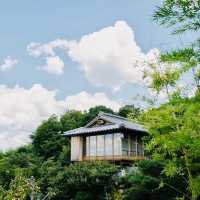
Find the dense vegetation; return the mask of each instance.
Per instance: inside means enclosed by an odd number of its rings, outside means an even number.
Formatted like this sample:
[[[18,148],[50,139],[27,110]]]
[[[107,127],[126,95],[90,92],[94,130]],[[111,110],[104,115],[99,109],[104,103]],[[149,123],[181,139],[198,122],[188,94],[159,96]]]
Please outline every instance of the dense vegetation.
[[[70,164],[70,155],[69,140],[62,135],[64,131],[70,130],[84,125],[94,117],[101,111],[112,113],[115,113],[112,110],[103,106],[98,106],[90,109],[88,112],[70,111],[59,117],[54,115],[42,123],[32,135],[32,143],[29,145],[15,150],[0,154],[0,199],[5,200],[21,199],[58,199],[101,199],[113,197],[113,192],[115,188],[117,174],[120,169],[112,164],[100,162],[88,163]],[[121,115],[126,116],[135,110],[136,114],[140,111],[131,105],[120,108]]]
[[[152,107],[145,111],[139,109],[129,105],[120,109],[118,114],[122,116],[127,117],[131,120],[143,123],[149,131],[149,136],[144,139],[146,143],[146,154],[150,159],[133,164],[131,168],[124,173],[122,167],[103,162],[84,162],[76,164],[71,164],[69,158],[70,151],[69,146],[69,141],[61,135],[64,132],[84,125],[101,111],[114,113],[111,109],[100,106],[91,109],[87,112],[71,111],[67,112],[61,117],[53,116],[39,126],[32,136],[32,143],[26,147],[0,154],[0,200],[7,200],[45,199],[60,200],[70,199],[79,200],[109,199],[120,200],[143,200],[147,199],[158,200],[168,200],[172,199],[183,200],[196,200],[200,199],[200,97],[199,39],[189,46],[163,53],[160,57],[158,62],[154,63],[149,63],[150,69],[144,74],[144,78],[148,78],[150,81],[149,87],[158,94],[162,92],[166,94],[166,103],[156,107]],[[199,19],[200,5],[199,0],[164,0],[161,6],[157,8],[154,14],[154,20],[162,25],[175,27],[174,34],[178,34],[188,31],[198,31],[200,27]],[[188,95],[186,88],[177,88],[178,82],[186,73],[190,73],[191,83],[193,94]]]
[[[178,197],[183,197],[189,200],[191,192],[195,192],[196,200],[199,194],[199,175],[200,167],[199,162],[200,146],[199,133],[200,125],[198,124],[200,107],[198,95],[196,98],[188,99],[175,97],[168,103],[158,108],[153,108],[146,112],[142,112],[132,106],[126,106],[120,109],[121,113],[131,114],[130,117],[135,119],[136,114],[132,115],[133,108],[137,114],[137,120],[142,121],[149,128],[151,135],[144,140],[148,141],[147,149],[151,154],[154,160],[147,160],[134,163],[132,168],[121,176],[119,174],[123,168],[115,165],[104,162],[93,162],[89,163],[85,162],[74,164],[70,164],[70,156],[69,141],[62,136],[63,131],[69,130],[83,125],[95,115],[100,111],[115,113],[102,106],[91,108],[89,112],[69,111],[59,118],[54,116],[43,122],[32,135],[32,144],[0,155],[0,199],[4,200],[23,199],[50,199],[54,200],[65,199],[87,200],[100,199],[134,199],[138,200],[147,199],[174,199]]]

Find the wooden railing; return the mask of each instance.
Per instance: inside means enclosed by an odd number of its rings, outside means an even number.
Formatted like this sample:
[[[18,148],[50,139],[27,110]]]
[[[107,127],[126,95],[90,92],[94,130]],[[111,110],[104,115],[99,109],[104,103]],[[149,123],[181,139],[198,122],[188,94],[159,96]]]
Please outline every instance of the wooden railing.
[[[100,160],[115,161],[124,161],[122,160],[127,161],[142,160],[146,159],[145,158],[144,156],[127,156],[123,155],[125,156],[122,155],[118,156],[115,155],[111,156],[85,156],[84,155],[83,160],[88,161],[92,160],[92,161],[96,160]]]

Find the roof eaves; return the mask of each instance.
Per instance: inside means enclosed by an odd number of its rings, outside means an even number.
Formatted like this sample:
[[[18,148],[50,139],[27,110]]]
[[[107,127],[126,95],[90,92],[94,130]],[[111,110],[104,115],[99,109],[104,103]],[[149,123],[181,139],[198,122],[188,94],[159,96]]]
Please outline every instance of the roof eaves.
[[[120,126],[116,124],[117,125],[111,125],[100,127],[96,128],[98,127],[89,128],[83,127],[69,131],[65,132],[64,135],[65,136],[80,135],[91,133],[101,132],[115,130],[121,128]]]

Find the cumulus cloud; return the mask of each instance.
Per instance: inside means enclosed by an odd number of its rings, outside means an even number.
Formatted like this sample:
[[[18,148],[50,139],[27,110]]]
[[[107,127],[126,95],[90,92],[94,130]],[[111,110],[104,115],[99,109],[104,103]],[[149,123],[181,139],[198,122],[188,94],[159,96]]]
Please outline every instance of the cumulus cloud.
[[[55,49],[58,48],[66,50],[73,41],[69,41],[62,39],[57,39],[53,41],[45,44],[37,43],[33,42],[31,43],[27,46],[27,50],[29,54],[35,57],[38,57],[43,55],[54,56],[56,55]]]
[[[150,60],[154,59],[154,52],[159,50],[154,49],[150,50],[147,54],[144,53],[136,42],[134,32],[130,26],[124,21],[118,21],[112,26],[106,27],[98,31],[84,36],[78,41],[73,41],[61,39],[56,40],[46,44],[32,43],[28,46],[28,50],[29,54],[37,57],[40,56],[56,56],[55,48],[63,49],[72,60],[76,62],[80,63],[81,69],[84,73],[89,82],[93,83],[95,85],[100,86],[104,85],[112,88],[116,90],[126,83],[132,83],[143,84],[143,71],[146,63]]]
[[[0,69],[1,71],[5,71],[9,70],[15,66],[17,63],[18,65],[18,60],[10,57],[11,56],[7,56],[0,65]]]
[[[56,101],[55,96],[56,95],[55,91],[49,91],[41,86],[42,85],[35,84],[32,88],[26,89],[16,86],[13,88],[9,88],[5,86],[0,86],[0,103],[1,107],[0,112],[0,149],[3,150],[10,148],[14,148],[21,145],[26,144],[29,140],[29,136],[31,133],[41,121],[45,119],[51,115],[55,113],[62,113],[64,110],[64,103],[60,101]]]
[[[38,68],[40,69],[48,72],[48,73],[60,75],[63,74],[64,67],[64,63],[62,59],[58,56],[56,54],[55,49],[57,48],[65,50],[68,49],[69,43],[72,43],[65,40],[58,39],[56,40],[46,44],[34,43],[35,42],[30,43],[27,47],[27,50],[30,55],[34,57],[39,57],[43,55],[47,56],[46,57],[46,64],[43,66]]]
[[[113,88],[114,89],[119,89],[123,85],[127,83],[132,83],[143,84],[143,76],[144,64],[148,56],[142,52],[141,48],[136,44],[134,33],[130,26],[128,26],[126,22],[122,21],[117,21],[114,26],[107,27],[97,32],[82,37],[80,41],[75,43],[70,46],[69,53],[70,57],[74,60],[80,63],[85,74],[88,80],[92,83],[98,85],[105,85]]]
[[[100,92],[93,95],[88,93],[84,91],[82,92],[81,92],[76,95],[72,96],[68,96],[66,99],[66,103],[69,109],[82,110],[80,111],[89,110],[89,108],[99,105],[104,105],[108,107],[109,107],[115,111],[119,110],[120,105],[119,103],[108,98],[105,94],[105,93]]]
[[[119,108],[119,104],[116,102],[109,99],[104,93],[100,93],[90,94],[86,92],[82,92],[73,96],[69,96],[62,100],[56,100],[56,91],[49,90],[45,88],[39,84],[34,84],[30,89],[26,89],[22,87],[17,86],[10,88],[4,85],[0,85],[0,103],[1,107],[0,112],[0,150],[5,150],[10,148],[14,148],[28,143],[30,140],[29,136],[42,121],[46,119],[53,114],[57,114],[60,115],[68,109],[88,110],[92,106],[99,105],[101,104],[112,108],[115,110]]]
[[[46,65],[45,65],[41,67],[38,68],[45,71],[47,71],[48,73],[60,75],[63,74],[64,70],[63,72],[64,68],[64,62],[57,56],[53,56],[51,57],[47,57],[46,60]]]

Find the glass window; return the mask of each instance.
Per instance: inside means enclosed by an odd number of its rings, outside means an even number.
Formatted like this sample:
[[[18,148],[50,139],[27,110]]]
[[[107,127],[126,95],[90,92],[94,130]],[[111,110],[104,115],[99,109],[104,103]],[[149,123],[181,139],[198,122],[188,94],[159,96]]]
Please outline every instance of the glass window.
[[[91,136],[86,137],[86,139],[85,152],[86,156],[110,156],[114,155],[119,156],[123,155],[126,156],[134,156],[138,155],[142,156],[144,153],[144,149],[141,138],[136,139],[136,136],[132,135],[128,136],[128,134],[116,133],[112,134],[107,134],[103,135]]]
[[[86,156],[89,156],[90,155],[89,144],[89,137],[86,137]]]
[[[112,156],[113,154],[113,140],[112,139],[113,135],[111,134],[106,134],[105,137],[105,155],[108,156]]]
[[[128,156],[129,152],[128,139],[128,135],[126,134],[124,134],[124,136],[122,140],[122,155]]]
[[[96,136],[90,136],[90,156],[96,156]]]
[[[137,151],[138,149],[138,154],[139,156],[143,156],[144,150],[143,146],[142,141],[139,141],[138,144]]]
[[[121,133],[115,133],[114,136],[114,155],[122,155],[122,149],[121,140],[123,136]]]
[[[98,135],[97,138],[97,156],[104,156],[104,135]]]
[[[134,136],[130,136],[130,155],[132,156],[136,156],[136,137]]]

